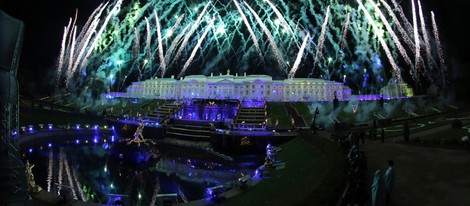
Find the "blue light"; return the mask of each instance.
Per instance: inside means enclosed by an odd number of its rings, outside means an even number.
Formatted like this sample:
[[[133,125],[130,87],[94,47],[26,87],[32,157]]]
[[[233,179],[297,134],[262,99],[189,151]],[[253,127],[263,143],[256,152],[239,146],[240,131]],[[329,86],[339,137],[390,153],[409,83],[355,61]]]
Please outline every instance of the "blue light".
[[[79,130],[80,128],[80,124],[76,124],[76,129]]]
[[[81,143],[79,142],[81,141],[77,139],[75,142],[77,144]]]
[[[94,143],[98,143],[98,139],[97,141],[96,137],[93,141]]]
[[[28,153],[30,153],[34,152],[33,151],[32,147],[31,149],[30,147],[28,151],[30,152]]]
[[[98,130],[99,126],[98,125],[94,125],[94,127],[92,127],[96,130]]]
[[[114,134],[112,137],[111,135],[111,142],[114,142],[115,140]]]
[[[48,148],[51,148],[52,146],[52,144],[50,143],[48,143]]]

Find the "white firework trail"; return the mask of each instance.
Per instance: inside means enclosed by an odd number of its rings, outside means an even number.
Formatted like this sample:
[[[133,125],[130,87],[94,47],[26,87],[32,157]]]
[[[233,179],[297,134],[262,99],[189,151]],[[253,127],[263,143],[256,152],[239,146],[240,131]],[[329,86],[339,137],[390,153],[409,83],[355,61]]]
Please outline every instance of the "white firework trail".
[[[378,35],[377,36],[388,58],[391,65],[392,65],[394,74],[398,79],[400,81],[401,81],[401,77],[400,70],[394,60],[393,56],[390,51],[387,44],[386,43],[382,36]],[[379,32],[379,30],[372,17],[362,3],[361,0],[357,0],[358,4],[365,14],[369,22],[372,26],[376,34],[380,33]]]
[[[89,27],[84,27],[85,32],[82,38],[79,38],[80,42],[79,47],[76,49],[80,50],[80,51],[77,56],[76,56],[74,65],[72,70],[74,73],[77,69],[81,61],[81,59],[85,53],[88,46],[88,44],[92,37],[98,24],[99,24],[100,18],[99,18],[106,7],[108,3],[107,3],[102,7],[100,8],[98,14],[97,14]],[[93,14],[95,13],[94,11]]]
[[[201,13],[193,24],[191,28],[188,33],[187,33],[176,54],[174,59],[175,63],[179,58],[181,55],[183,50],[186,46],[191,36],[196,30],[199,25],[199,24],[205,13],[211,2],[210,0],[206,5]]]
[[[305,37],[300,49],[295,62],[291,70],[290,71],[289,78],[294,78],[297,70],[299,66],[302,59],[303,54],[306,48],[308,40],[309,40],[310,36],[308,33]]]
[[[77,196],[74,186],[72,178],[72,176],[68,162],[67,158],[64,154],[64,165],[66,172],[68,182],[72,192],[73,197],[76,201],[78,199]]]
[[[414,44],[410,37],[409,37],[407,33],[400,22],[390,6],[385,0],[380,0],[381,4],[385,5],[384,6],[387,10],[389,14],[392,18],[395,23],[396,27],[397,25],[397,30],[398,30],[402,38],[407,45],[410,50],[413,50],[414,48]]]
[[[415,49],[415,69],[412,75],[415,79],[416,81],[417,79],[417,71],[420,67],[420,61],[421,57],[420,52],[420,46],[417,21],[416,12],[416,10],[414,0],[411,0],[412,6],[413,24],[414,33]]]
[[[168,49],[164,59],[165,59],[165,64],[169,63],[169,62],[171,55],[175,49],[178,44],[181,40],[186,32],[187,28],[188,29],[190,25],[189,23],[183,30],[175,39],[171,45],[169,49]],[[163,71],[161,76],[164,77],[166,71]]]
[[[136,61],[140,52],[140,39],[138,31],[137,33],[137,29],[135,26],[134,31],[135,40],[134,43],[134,61]]]
[[[72,70],[73,64],[73,58],[75,49],[76,39],[76,32],[77,28],[76,25],[73,29],[72,41],[70,49],[69,56],[68,67],[66,75],[67,75],[66,85],[68,85],[68,84],[70,80],[73,76]]]
[[[294,35],[292,28],[291,28],[280,11],[276,8],[274,4],[272,4],[269,0],[265,0],[270,6],[273,10],[276,15],[285,29],[290,33],[288,34]]]
[[[47,173],[47,191],[49,192],[51,191],[51,187],[53,172],[53,166],[54,162],[53,155],[53,150],[52,148],[49,152],[48,168]]]
[[[427,31],[421,5],[420,0],[417,0],[418,4],[420,21],[421,23],[421,27],[423,38],[425,45],[425,49],[426,53],[427,63],[429,68],[432,68],[431,65],[432,56],[431,53],[430,43]]]
[[[64,155],[63,148],[60,148],[59,161],[59,166],[58,179],[58,183],[57,194],[60,195],[61,189],[63,178],[64,159]]]
[[[254,45],[258,53],[260,59],[263,63],[263,57],[258,41],[254,32],[248,20],[243,12],[241,8],[236,0],[234,0],[234,2],[244,22],[244,23],[248,30],[252,39]]]
[[[111,17],[117,13],[117,11],[120,7],[122,2],[122,0],[118,0],[117,2],[107,16],[102,24],[100,29],[97,33],[94,40],[91,45],[91,47],[88,51],[83,60],[82,65],[86,63],[89,57],[96,46],[97,43],[105,29]]]
[[[392,2],[396,10],[397,10],[402,21],[404,26],[408,33],[412,33],[413,29],[410,23],[406,17],[401,6],[395,1],[397,0],[392,0]]]
[[[72,21],[71,27],[68,28],[75,28],[75,25],[78,14],[78,9],[76,9],[75,18],[73,18],[73,23]],[[68,40],[68,44],[67,42],[68,47],[69,47],[71,43],[71,39],[70,38]],[[70,33],[67,35],[70,36],[68,37],[72,36],[72,34],[73,30],[70,30]]]
[[[315,59],[314,64],[314,68],[318,61],[321,59],[322,55],[323,47],[325,39],[326,32],[328,21],[329,16],[330,12],[330,8],[328,5],[327,10],[327,11],[323,25],[322,24],[321,34],[319,38],[317,46],[317,50]]]
[[[65,44],[67,39],[67,31],[68,29],[66,25],[64,28],[63,40],[62,38],[62,40],[60,53],[59,58],[59,62],[57,67],[56,76],[58,82],[62,74],[62,68],[64,63],[64,59],[66,46]]]
[[[76,184],[80,198],[82,201],[86,201],[84,193],[82,189],[81,183],[78,180],[77,173],[75,168],[72,168],[72,172],[73,178]]]
[[[64,63],[66,60],[67,49],[69,45],[67,44],[66,43],[69,38],[71,38],[70,35],[68,35],[70,29],[70,33],[72,30],[71,28],[72,18],[70,18],[67,26],[65,27],[64,32],[61,48],[61,50],[59,60],[59,64],[57,68],[58,72],[57,70],[58,75],[57,77],[59,81],[59,79],[62,75]]]
[[[87,20],[87,21],[83,27],[77,39],[82,40],[80,39],[84,39],[83,38],[91,24],[95,18],[94,18],[96,14],[100,9],[101,11],[101,9],[103,5],[103,3],[99,5],[92,13]],[[81,48],[80,46],[79,48]]]
[[[179,78],[184,75],[185,72],[193,60],[199,48],[203,42],[208,33],[214,24],[215,18],[213,18],[201,37],[198,41],[197,44],[193,50],[190,56],[184,65],[183,69],[182,70],[178,76],[178,78]]]
[[[160,67],[162,71],[163,74],[166,69],[166,66],[164,58],[163,44],[162,43],[161,28],[159,18],[157,13],[155,9],[154,11],[156,24],[157,34],[158,46],[158,50],[160,62]]]
[[[157,176],[156,181],[152,197],[150,205],[152,206],[155,205],[158,193],[159,193],[160,189],[160,182],[158,177]]]
[[[179,26],[184,18],[185,14],[184,14],[179,17],[178,18],[175,24],[172,28],[171,30],[167,31],[167,32],[163,38],[169,38],[173,35],[177,28],[179,28]]]
[[[406,52],[405,48],[402,45],[400,41],[390,25],[384,14],[383,14],[379,8],[376,3],[371,0],[368,0],[371,5],[373,5],[373,6],[375,10],[378,14],[379,16],[393,40],[398,49],[398,50],[405,61],[408,65],[409,67],[413,67],[413,65],[412,61]]]
[[[340,45],[340,50],[343,51],[345,46],[346,40],[346,38],[347,34],[350,21],[350,12],[348,12],[345,24],[344,24],[342,32],[342,37]]]
[[[253,9],[248,5],[246,1],[243,2],[250,11],[257,21],[266,35],[267,35],[269,43],[275,55],[277,60],[280,67],[279,68],[282,72],[285,66],[284,62],[277,47],[273,37],[271,33],[264,23]]]
[[[151,53],[150,55],[151,49],[150,50],[151,39],[150,24],[147,18],[148,17],[145,17],[146,27],[147,34],[146,43],[146,59],[151,62]]]
[[[443,78],[443,82],[445,78],[446,63],[445,65],[445,62],[444,53],[441,45],[438,28],[436,23],[435,18],[434,12],[431,11],[432,21],[434,37],[436,42],[437,49],[441,67],[441,71]]]

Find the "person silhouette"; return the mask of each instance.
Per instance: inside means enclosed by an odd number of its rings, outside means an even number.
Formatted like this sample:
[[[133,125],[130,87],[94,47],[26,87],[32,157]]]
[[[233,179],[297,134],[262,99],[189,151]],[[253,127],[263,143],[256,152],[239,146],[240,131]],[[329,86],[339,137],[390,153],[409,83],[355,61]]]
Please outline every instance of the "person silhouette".
[[[388,163],[388,167],[384,175],[384,180],[386,188],[386,201],[387,203],[390,202],[391,195],[394,187],[394,174],[395,176],[394,161],[392,160],[388,160],[387,163]]]
[[[372,185],[371,186],[371,192],[372,200],[371,205],[374,206],[380,206],[385,205],[385,202],[386,190],[385,186],[381,172],[381,170],[377,170],[375,173]]]

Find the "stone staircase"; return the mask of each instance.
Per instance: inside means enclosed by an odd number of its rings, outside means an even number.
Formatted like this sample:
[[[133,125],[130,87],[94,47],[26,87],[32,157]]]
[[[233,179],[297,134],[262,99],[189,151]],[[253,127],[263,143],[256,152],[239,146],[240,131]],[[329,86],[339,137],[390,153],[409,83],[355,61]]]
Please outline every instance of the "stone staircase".
[[[153,111],[148,114],[147,113],[147,118],[151,121],[155,121],[159,123],[161,123],[167,119],[169,119],[171,116],[172,115],[176,113],[183,108],[182,104],[166,103],[168,104],[166,104],[159,106]]]
[[[267,116],[266,108],[267,108],[266,104],[262,104],[262,105],[255,107],[243,106],[247,104],[242,103],[238,110],[237,115],[234,121],[233,129],[240,130],[260,131],[264,131],[266,128],[266,122]]]
[[[182,140],[201,141],[210,141],[211,137],[212,129],[210,125],[205,126],[191,125],[175,124],[170,124],[166,133],[166,137]]]

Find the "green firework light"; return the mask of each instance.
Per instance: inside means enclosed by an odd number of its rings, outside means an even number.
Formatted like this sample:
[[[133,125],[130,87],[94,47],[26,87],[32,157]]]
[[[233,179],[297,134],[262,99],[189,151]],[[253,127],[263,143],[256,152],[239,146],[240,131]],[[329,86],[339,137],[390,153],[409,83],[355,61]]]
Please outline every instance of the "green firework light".
[[[78,88],[95,84],[97,79],[105,79],[112,75],[115,81],[102,81],[102,89],[122,90],[131,81],[143,80],[158,77],[183,76],[193,74],[223,73],[229,68],[234,72],[261,73],[270,75],[277,79],[292,77],[311,77],[337,81],[345,81],[353,90],[362,89],[363,74],[355,68],[366,68],[371,77],[367,87],[372,90],[382,87],[389,78],[402,79],[416,85],[423,81],[440,84],[445,77],[445,66],[438,37],[437,28],[433,23],[433,30],[423,31],[424,26],[419,27],[417,39],[423,42],[426,32],[426,41],[433,44],[424,44],[432,55],[421,55],[415,44],[409,40],[415,38],[413,26],[405,15],[402,7],[393,0],[389,1],[383,0],[377,1],[365,0],[349,1],[343,0],[327,1],[293,0],[252,0],[242,1],[228,0],[196,1],[176,0],[133,0],[125,2],[119,0],[101,5],[90,15],[86,24],[77,26],[70,22],[65,28],[57,69],[57,78],[69,87]],[[408,61],[429,62],[425,64],[408,65]],[[419,71],[422,78],[417,78],[415,71]],[[402,51],[401,42],[407,42]],[[328,7],[330,11],[328,19],[326,16]],[[415,13],[428,13],[426,10]],[[292,65],[286,62],[297,62]],[[426,23],[421,14],[422,22]]]

